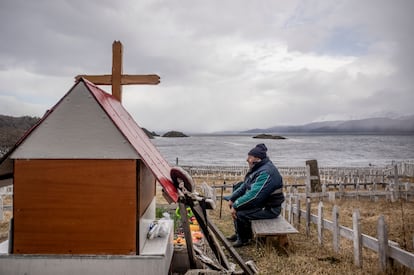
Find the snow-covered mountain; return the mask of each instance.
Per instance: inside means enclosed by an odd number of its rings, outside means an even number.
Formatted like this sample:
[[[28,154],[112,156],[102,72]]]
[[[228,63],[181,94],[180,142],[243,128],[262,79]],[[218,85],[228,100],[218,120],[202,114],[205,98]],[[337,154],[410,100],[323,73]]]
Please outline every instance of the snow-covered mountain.
[[[321,133],[340,133],[342,132],[359,133],[414,133],[414,115],[395,118],[370,118],[357,120],[339,121],[332,121],[316,122],[302,125],[290,126],[276,126],[264,129],[252,129],[244,132],[247,133],[260,133],[264,132],[269,133],[278,133],[295,132],[300,133],[304,132]]]

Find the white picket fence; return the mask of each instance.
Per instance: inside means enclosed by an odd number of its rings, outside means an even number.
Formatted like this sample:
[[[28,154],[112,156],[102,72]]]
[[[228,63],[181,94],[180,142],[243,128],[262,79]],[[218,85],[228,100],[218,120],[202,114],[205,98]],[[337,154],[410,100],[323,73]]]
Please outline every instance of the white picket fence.
[[[393,181],[395,176],[402,177],[414,177],[414,161],[404,161],[400,162],[393,162],[389,165],[385,167],[369,166],[371,167],[319,167],[319,173],[321,182],[329,184],[336,183],[370,183],[374,182],[379,183],[388,183]],[[244,175],[248,172],[248,166],[182,166],[192,177],[201,177],[224,180],[238,180],[243,179]],[[284,178],[292,179],[293,183],[301,183],[305,179],[307,174],[306,166],[301,167],[278,167],[279,171]]]
[[[359,181],[359,178],[355,178],[354,182],[341,181],[333,183],[322,182],[321,186],[322,192],[318,193],[311,193],[311,179],[318,178],[315,176],[310,176],[310,167],[306,165],[304,182],[299,184],[288,184],[284,185],[286,193],[295,195],[306,198],[315,197],[322,199],[328,197],[330,201],[334,201],[337,198],[351,197],[356,199],[365,198],[369,198],[370,200],[377,201],[379,197],[384,197],[389,201],[393,202],[400,198],[402,198],[409,202],[414,196],[414,184],[410,182],[400,182],[400,177],[404,178],[405,176],[400,176],[398,173],[398,168],[396,164],[392,169],[393,175],[391,173],[386,177],[387,181],[382,180],[382,183],[377,183],[376,178],[371,178],[372,181]],[[349,187],[353,188],[353,191],[345,190],[350,188]]]
[[[332,212],[332,221],[324,218],[323,204],[322,200],[318,203],[318,215],[311,214],[311,198],[306,198],[306,209],[302,210],[300,205],[301,201],[298,196],[288,196],[283,214],[286,219],[291,223],[296,223],[299,228],[302,219],[305,219],[306,233],[310,237],[310,223],[317,224],[318,241],[321,246],[324,240],[323,236],[325,229],[332,232],[332,242],[335,253],[338,253],[340,249],[340,237],[353,241],[354,264],[359,267],[362,267],[363,260],[362,253],[362,247],[365,247],[377,253],[379,266],[382,271],[386,271],[390,267],[392,259],[409,268],[414,270],[414,254],[400,248],[397,243],[388,240],[387,226],[382,215],[378,218],[377,233],[377,238],[361,233],[360,215],[358,209],[354,210],[353,215],[353,228],[351,229],[339,224],[339,211],[337,206],[334,206]]]
[[[13,187],[11,186],[6,186],[8,187],[4,187],[0,188],[0,221],[3,221],[4,219],[4,211],[6,210],[10,210],[12,209],[12,205],[8,204],[5,204],[5,202],[4,197],[9,196],[11,196],[13,193]]]
[[[350,197],[358,199],[366,196],[374,200],[383,197],[392,201],[401,198],[408,200],[414,196],[411,182],[400,182],[399,178],[414,177],[414,162],[401,162],[382,168],[377,167],[355,168],[319,168],[320,180],[322,184],[322,193],[310,193],[310,183],[311,179],[309,166],[303,167],[282,167],[278,168],[283,177],[294,177],[294,184],[286,185],[287,199],[283,214],[291,224],[295,221],[300,226],[301,219],[305,219],[306,233],[309,237],[311,223],[316,224],[318,233],[318,241],[321,246],[324,240],[323,235],[325,230],[332,231],[332,241],[335,252],[339,252],[341,237],[353,241],[354,264],[362,268],[362,247],[365,247],[377,253],[379,268],[385,272],[390,265],[391,259],[407,267],[414,270],[414,254],[400,248],[397,243],[388,240],[387,227],[383,216],[379,216],[377,228],[377,237],[362,234],[361,230],[359,209],[353,212],[353,228],[351,229],[339,224],[339,214],[338,207],[334,206],[332,215],[333,221],[324,218],[323,201],[318,202],[318,215],[311,214],[311,197],[317,197],[321,199],[328,198],[332,201],[336,198]],[[247,167],[184,167],[194,177],[202,177],[223,180],[242,179],[247,171]],[[301,199],[306,199],[306,210],[302,210],[300,206]],[[350,186],[355,189],[353,191],[345,190]],[[225,184],[216,186],[222,190]],[[299,188],[304,188],[304,192],[299,192]],[[336,191],[328,191],[333,187]]]

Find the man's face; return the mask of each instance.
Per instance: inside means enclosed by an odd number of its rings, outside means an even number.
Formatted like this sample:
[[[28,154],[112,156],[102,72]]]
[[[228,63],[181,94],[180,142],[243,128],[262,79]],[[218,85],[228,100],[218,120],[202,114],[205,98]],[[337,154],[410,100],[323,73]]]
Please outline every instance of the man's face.
[[[246,161],[248,162],[249,168],[251,168],[255,165],[254,164],[261,161],[261,159],[250,155],[248,155]]]

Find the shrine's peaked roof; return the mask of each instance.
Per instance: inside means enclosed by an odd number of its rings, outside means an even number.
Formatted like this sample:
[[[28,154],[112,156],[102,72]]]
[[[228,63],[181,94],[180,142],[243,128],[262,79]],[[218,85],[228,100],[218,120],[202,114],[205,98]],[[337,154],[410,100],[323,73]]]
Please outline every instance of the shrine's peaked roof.
[[[172,201],[176,202],[178,198],[177,190],[171,180],[170,172],[171,168],[168,163],[149,139],[145,133],[116,98],[104,91],[86,79],[80,78],[64,97],[43,116],[36,125],[29,129],[10,151],[0,160],[0,179],[11,173],[1,168],[11,167],[8,164],[10,155],[22,144],[24,140],[28,138],[35,129],[38,128],[59,105],[62,101],[77,85],[84,84],[88,91],[92,94],[96,101],[120,132],[140,156],[143,161],[163,187],[166,194]]]
[[[171,168],[168,163],[149,139],[145,133],[138,125],[118,100],[117,100],[111,95],[105,92],[87,80],[82,79],[88,88],[95,97],[96,99],[121,132],[128,140],[142,158],[142,159],[149,168],[171,198],[176,202],[178,198],[177,191],[170,178],[170,172]]]

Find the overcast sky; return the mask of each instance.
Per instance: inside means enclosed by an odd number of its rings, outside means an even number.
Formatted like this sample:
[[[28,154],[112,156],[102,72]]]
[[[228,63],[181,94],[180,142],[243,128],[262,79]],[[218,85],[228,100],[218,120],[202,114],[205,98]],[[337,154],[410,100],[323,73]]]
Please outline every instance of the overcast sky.
[[[295,125],[318,121],[350,119],[384,116],[400,116],[413,114],[414,85],[414,0],[378,0],[252,1],[244,0],[222,1],[80,0],[0,0],[0,114],[16,116],[28,115],[41,116],[59,100],[74,84],[74,76],[81,74],[110,74],[112,62],[112,42],[119,39],[124,45],[123,73],[128,74],[159,74],[162,82],[157,86],[128,86],[123,89],[123,104],[141,126],[155,131],[170,130],[205,132],[259,128],[283,125]]]

